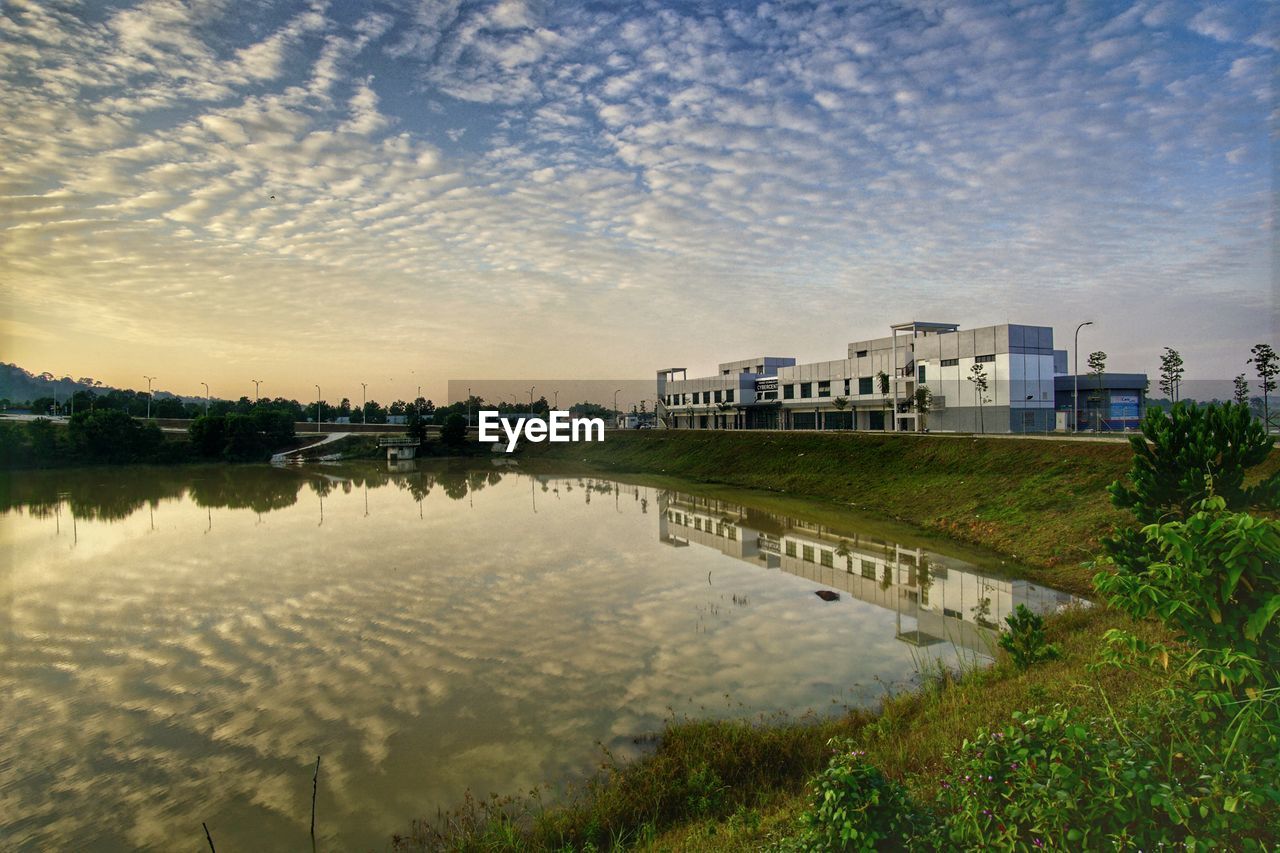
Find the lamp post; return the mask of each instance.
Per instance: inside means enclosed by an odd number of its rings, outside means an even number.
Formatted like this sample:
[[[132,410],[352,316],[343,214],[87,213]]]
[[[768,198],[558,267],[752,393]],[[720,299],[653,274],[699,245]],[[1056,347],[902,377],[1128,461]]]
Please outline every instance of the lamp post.
[[[205,415],[207,418],[208,414],[210,396],[210,392],[208,384],[204,382],[199,383],[204,387],[206,392],[205,411]]]
[[[554,408],[558,411],[558,389],[553,392],[554,396]]]
[[[362,406],[361,410],[362,418],[361,423],[363,425],[367,423],[367,383],[361,381],[362,391]]]
[[[416,394],[414,403],[416,412],[419,419],[420,419],[421,413],[420,401],[422,397],[421,392],[421,387],[419,384],[416,389]]]
[[[255,384],[255,389],[254,404],[256,405],[260,399],[260,385],[263,380],[257,379],[250,380]]]
[[[472,392],[470,387],[467,387],[467,393],[466,406],[467,426],[469,430],[471,426],[471,406]]]
[[[321,388],[317,383],[315,386],[317,393],[317,409],[316,428],[316,432],[320,433],[321,409]]]
[[[147,420],[150,420],[150,413],[152,398],[152,381],[157,377],[151,376],[146,376],[142,377],[148,380]]]
[[[615,429],[617,426],[618,419],[617,396],[619,392],[620,394],[621,389],[616,389],[613,396],[613,409],[615,420]]]
[[[533,393],[536,386],[531,386],[529,390],[529,409],[531,415],[533,411]]]
[[[1092,321],[1087,321],[1078,325],[1075,331],[1074,342],[1073,391],[1072,432],[1078,432],[1078,338],[1080,330],[1085,326],[1094,324]]]

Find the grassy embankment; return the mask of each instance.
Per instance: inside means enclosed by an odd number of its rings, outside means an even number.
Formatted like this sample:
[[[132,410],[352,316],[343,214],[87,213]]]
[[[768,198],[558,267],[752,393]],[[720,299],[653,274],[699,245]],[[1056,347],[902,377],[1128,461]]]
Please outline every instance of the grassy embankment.
[[[622,767],[606,760],[600,776],[557,806],[544,809],[535,798],[473,803],[400,839],[402,848],[541,849],[632,846],[647,849],[735,850],[768,847],[797,833],[797,819],[807,805],[805,782],[826,765],[831,737],[851,737],[885,773],[924,795],[939,784],[950,755],[981,727],[1002,724],[1016,710],[1062,702],[1099,714],[1110,706],[1122,719],[1134,703],[1163,686],[1160,678],[1113,670],[1092,670],[1104,631],[1125,626],[1152,640],[1161,634],[1157,625],[1138,625],[1102,606],[1063,613],[1047,621],[1048,640],[1061,646],[1062,658],[1021,672],[1003,654],[993,667],[963,674],[935,673],[919,692],[887,697],[879,710],[826,719],[725,722],[673,720],[650,757]],[[659,432],[610,434],[604,444],[526,445],[524,461],[547,460],[661,483],[665,477],[772,491],[769,503],[813,498],[865,514],[878,514],[1014,556],[1033,579],[1080,593],[1090,594],[1093,569],[1084,564],[1097,553],[1101,536],[1128,518],[1111,506],[1104,487],[1125,475],[1133,452],[1126,444],[1003,439],[812,434]],[[1255,475],[1274,472],[1280,460],[1274,453]]]

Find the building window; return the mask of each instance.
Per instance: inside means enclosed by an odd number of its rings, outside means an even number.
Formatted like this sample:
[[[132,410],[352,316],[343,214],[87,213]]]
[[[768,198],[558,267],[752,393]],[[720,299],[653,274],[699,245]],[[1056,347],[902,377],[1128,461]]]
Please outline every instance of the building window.
[[[734,403],[734,390],[730,389],[725,392],[725,401],[729,403]]]
[[[820,398],[825,397],[830,397],[831,395],[830,381],[822,381],[818,383],[818,392],[817,396]]]
[[[846,396],[850,395],[851,391],[851,379],[845,379],[843,384],[844,386],[843,391]]]
[[[866,560],[860,560],[860,566],[861,576],[866,579],[875,580],[877,575],[875,561]]]
[[[791,540],[787,540],[785,544],[785,550],[786,556],[794,558],[796,555],[796,543]]]
[[[834,566],[834,556],[832,551],[826,550],[820,551],[820,561],[822,566],[833,568]]]
[[[795,396],[795,384],[787,384],[783,386],[783,399],[793,399]]]
[[[726,538],[732,541],[737,541],[737,532],[736,527],[730,526],[726,526]]]
[[[722,391],[718,390],[714,392],[714,403],[722,403]]]
[[[801,383],[800,388],[800,398],[812,398],[812,383]]]
[[[988,355],[979,355],[974,358],[975,363],[991,363],[995,361],[995,356],[992,354]]]
[[[869,351],[865,350],[858,350],[855,357],[860,358],[867,357]]]
[[[858,382],[858,393],[861,395],[868,395],[873,393],[872,377],[859,377]]]
[[[815,550],[813,546],[808,545],[804,545],[802,550],[803,552],[803,560],[807,562],[814,562],[815,554]]]
[[[919,365],[917,369],[917,382],[922,384],[926,382],[926,369],[925,365]]]
[[[959,362],[959,358],[945,358],[941,359],[940,363],[942,367],[953,367],[958,366]]]

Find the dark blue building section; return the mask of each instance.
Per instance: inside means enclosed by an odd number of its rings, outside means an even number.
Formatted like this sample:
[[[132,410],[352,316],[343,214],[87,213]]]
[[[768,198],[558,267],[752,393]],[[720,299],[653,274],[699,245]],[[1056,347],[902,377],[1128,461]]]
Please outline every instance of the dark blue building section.
[[[1145,413],[1145,404],[1148,376],[1141,373],[1105,373],[1100,377],[1084,374],[1078,376],[1078,408],[1075,419],[1080,430],[1119,431],[1136,429]],[[1077,377],[1068,374],[1055,376],[1055,410],[1068,414],[1068,429]]]

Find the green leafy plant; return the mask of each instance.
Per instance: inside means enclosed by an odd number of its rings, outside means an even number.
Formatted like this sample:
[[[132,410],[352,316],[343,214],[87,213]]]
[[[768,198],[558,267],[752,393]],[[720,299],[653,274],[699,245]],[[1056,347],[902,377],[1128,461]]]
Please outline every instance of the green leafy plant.
[[[937,802],[942,816],[929,844],[940,849],[1151,849],[1180,846],[1193,851],[1230,842],[1233,849],[1265,849],[1278,800],[1272,778],[1276,769],[1275,752],[1258,762],[1243,753],[1225,754],[1216,738],[1200,738],[1184,724],[1193,712],[1174,694],[1130,717],[1144,722],[1137,730],[1057,704],[1048,711],[1015,712],[1011,722],[998,730],[982,732],[959,751],[953,773],[942,782]],[[1187,734],[1169,740],[1169,730]]]
[[[1029,609],[1024,604],[1019,604],[1015,612],[1006,617],[1007,631],[999,637],[999,646],[1010,654],[1016,666],[1024,670],[1039,662],[1060,658],[1060,648],[1056,645],[1046,641],[1043,618]]]
[[[1111,650],[1110,661],[1138,657],[1167,668],[1172,663],[1184,667],[1200,690],[1200,697],[1222,706],[1280,684],[1280,521],[1227,510],[1227,500],[1214,494],[1197,504],[1195,512],[1187,520],[1149,525],[1141,531],[1154,558],[1144,564],[1122,565],[1123,571],[1099,571],[1094,584],[1111,605],[1137,618],[1155,617],[1176,631],[1180,646],[1142,642],[1129,632],[1114,629],[1105,635]]]
[[[805,830],[799,846],[806,850],[872,850],[886,846],[895,846],[911,833],[918,811],[902,785],[885,777],[879,770],[868,762],[863,751],[854,749],[848,741],[833,740],[828,744],[837,750],[826,769],[811,782],[812,804],[803,819]]]

